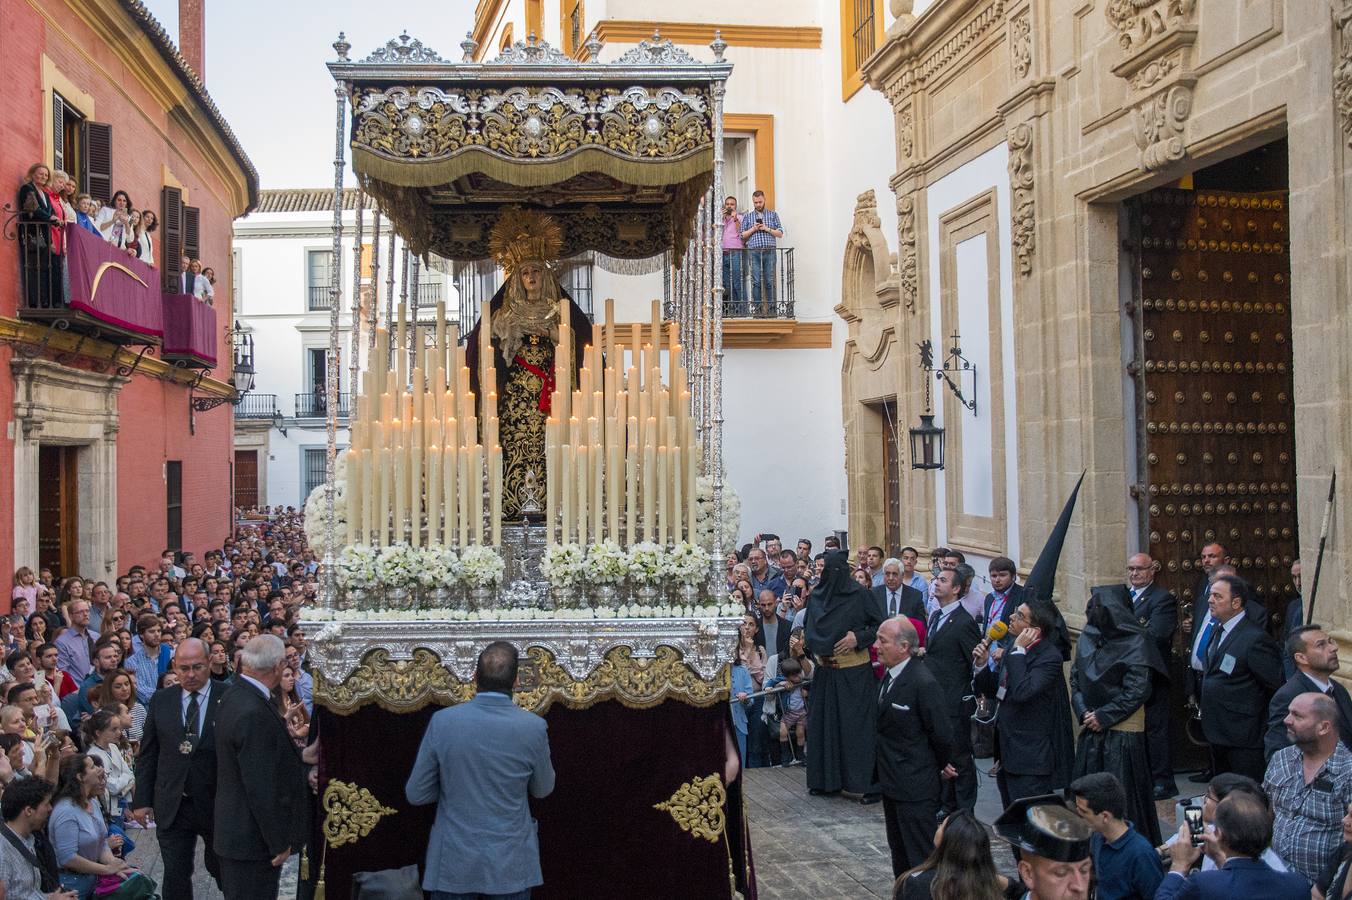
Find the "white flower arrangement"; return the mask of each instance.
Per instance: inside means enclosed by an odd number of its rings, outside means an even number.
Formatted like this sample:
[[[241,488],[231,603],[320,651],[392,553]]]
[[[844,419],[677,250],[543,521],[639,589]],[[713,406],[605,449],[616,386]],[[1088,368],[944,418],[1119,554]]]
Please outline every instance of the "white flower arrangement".
[[[700,630],[710,636],[718,635],[718,627],[710,620],[739,617],[743,612],[740,604],[724,604],[720,606],[693,606],[683,605],[652,607],[630,606],[552,610],[504,608],[493,608],[470,612],[461,609],[433,608],[398,610],[374,610],[306,608],[304,621],[321,623],[368,622],[499,622],[531,620],[555,620],[578,621],[636,618],[672,618],[701,620]],[[323,637],[335,637],[341,632],[341,625],[326,627]]]
[[[628,571],[629,557],[619,545],[611,540],[589,545],[583,565],[583,574],[589,582],[599,584],[616,584],[624,579]]]
[[[426,589],[452,587],[459,579],[461,567],[460,559],[453,550],[440,545],[435,545],[416,550],[420,564],[417,574],[418,585]]]
[[[628,574],[634,581],[647,585],[655,585],[670,573],[670,562],[665,548],[653,542],[641,542],[632,546],[629,551]]]
[[[712,481],[710,477],[701,475],[696,480],[696,533],[695,537],[699,544],[707,549],[713,547],[713,498]],[[722,532],[724,548],[732,546],[738,537],[741,523],[741,504],[739,494],[726,482],[723,487],[723,527]]]
[[[668,564],[670,575],[684,585],[694,585],[706,580],[710,575],[711,555],[701,546],[687,541],[677,544],[668,555]]]
[[[583,579],[586,556],[586,552],[582,546],[576,543],[549,545],[542,557],[540,567],[541,574],[547,579],[552,587],[565,588],[574,586]]]
[[[501,582],[505,569],[505,564],[502,558],[493,548],[484,546],[471,546],[463,551],[460,559],[462,579],[472,587],[485,587]]]
[[[327,506],[325,494],[325,485],[320,483],[306,499],[304,506],[304,528],[309,546],[315,553],[318,558],[322,559],[327,551],[326,533],[326,520]],[[341,541],[347,533],[346,510],[346,480],[345,459],[341,453],[335,463],[335,537]]]
[[[413,586],[417,581],[422,565],[421,553],[404,542],[398,542],[381,549],[376,557],[375,568],[378,582],[388,588],[405,588]]]
[[[340,587],[346,590],[369,590],[377,584],[377,551],[369,546],[361,545],[344,547],[335,564],[335,576]]]

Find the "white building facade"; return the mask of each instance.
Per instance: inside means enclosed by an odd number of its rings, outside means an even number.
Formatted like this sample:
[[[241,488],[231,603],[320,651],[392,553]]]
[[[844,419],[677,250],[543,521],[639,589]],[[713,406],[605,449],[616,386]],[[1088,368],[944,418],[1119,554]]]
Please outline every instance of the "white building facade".
[[[237,321],[252,334],[255,348],[256,386],[235,408],[236,507],[300,507],[312,489],[323,483],[326,445],[327,363],[330,323],[330,274],[333,263],[333,193],[324,189],[261,190],[258,209],[234,223],[234,276]],[[343,251],[341,261],[338,447],[346,447],[351,395],[351,327],[355,252],[352,244],[358,201],[356,189],[345,191]],[[363,202],[365,227],[360,269],[362,316],[369,315],[373,280],[379,279],[379,320],[384,323],[390,271],[389,221],[383,221],[378,254],[373,251],[372,210]],[[457,296],[445,267],[419,265],[417,295],[420,320],[429,318],[438,301],[447,303],[448,317],[458,316]],[[395,303],[403,296],[410,310],[414,305],[411,286],[405,287],[404,244],[396,239],[393,256]],[[366,347],[357,354],[364,367]]]

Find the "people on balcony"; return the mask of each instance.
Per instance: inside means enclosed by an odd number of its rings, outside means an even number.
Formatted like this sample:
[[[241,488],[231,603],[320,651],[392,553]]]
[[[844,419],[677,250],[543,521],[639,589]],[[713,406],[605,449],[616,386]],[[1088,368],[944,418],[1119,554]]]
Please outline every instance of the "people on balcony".
[[[75,219],[76,225],[83,228],[96,237],[103,237],[94,222],[93,215],[95,207],[95,201],[86,193],[79,193],[76,199],[76,215]]]
[[[42,308],[60,304],[54,299],[60,296],[59,267],[56,258],[60,251],[60,219],[54,209],[48,190],[52,172],[45,164],[37,163],[30,167],[18,191],[19,227],[27,307]]]
[[[741,219],[738,213],[736,196],[727,196],[724,201],[722,227],[722,273],[725,290],[725,309],[731,317],[745,317],[748,313],[746,302],[743,270],[746,245],[741,234]]]
[[[140,219],[137,242],[139,250],[137,258],[142,262],[152,267],[156,265],[152,238],[151,234],[157,230],[158,224],[158,217],[151,209],[140,210]]]
[[[201,274],[206,284],[206,297],[204,298],[209,305],[214,305],[214,287],[216,280],[214,270],[210,267],[204,267]]]
[[[139,258],[140,250],[139,238],[140,226],[140,212],[133,209],[128,211],[126,226],[123,230],[119,246],[130,256],[134,258]]]
[[[784,229],[777,213],[766,208],[766,199],[763,191],[757,189],[752,196],[754,209],[741,216],[741,236],[746,243],[750,273],[752,301],[756,314],[767,317],[772,316],[775,311],[776,249],[778,240],[784,236]]]
[[[74,181],[65,171],[57,169],[53,172],[52,181],[61,210],[63,223],[68,225],[74,223],[76,219],[76,211],[74,205],[74,201],[76,186]],[[58,205],[54,203],[54,208]]]
[[[202,264],[199,259],[190,259],[189,270],[194,277],[192,295],[210,306],[214,305],[214,290],[210,281],[204,276]]]
[[[102,207],[98,212],[95,222],[106,240],[117,246],[124,246],[123,237],[127,224],[129,212],[133,208],[128,194],[124,191],[118,190],[113,194],[111,205]]]

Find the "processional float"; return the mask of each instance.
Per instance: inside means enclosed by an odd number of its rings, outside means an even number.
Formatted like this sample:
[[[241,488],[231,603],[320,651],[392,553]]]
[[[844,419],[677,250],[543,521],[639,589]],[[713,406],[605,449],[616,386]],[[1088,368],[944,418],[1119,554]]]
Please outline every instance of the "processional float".
[[[516,703],[547,718],[559,787],[536,804],[545,883],[537,897],[730,896],[755,894],[729,710],[729,668],[742,610],[727,601],[720,550],[728,537],[722,468],[722,282],[714,199],[722,193],[722,102],[731,66],[716,35],[708,64],[655,35],[610,63],[597,62],[602,46],[593,38],[581,63],[532,38],[478,64],[472,38],[455,64],[404,34],[357,62],[341,34],[330,69],[337,83],[333,258],[342,259],[347,151],[359,186],[352,250],[349,344],[341,347],[342,273],[335,264],[330,285],[327,478],[307,505],[307,529],[324,554],[321,602],[307,620],[320,746],[320,807],[307,867],[331,899],[350,896],[352,874],[422,862],[434,810],[406,804],[402,787],[427,721],[437,708],[471,698],[476,655],[492,640],[510,640],[522,656]],[[604,324],[593,325],[559,286],[555,265],[585,253],[611,272],[668,272],[674,299],[621,329],[607,300]],[[461,263],[493,259],[505,282],[465,336],[441,304],[419,309],[419,269],[432,257]],[[337,449],[339,358],[345,355],[354,398],[349,447]],[[382,226],[387,243],[383,310],[380,283]],[[407,249],[396,261],[396,233]]]

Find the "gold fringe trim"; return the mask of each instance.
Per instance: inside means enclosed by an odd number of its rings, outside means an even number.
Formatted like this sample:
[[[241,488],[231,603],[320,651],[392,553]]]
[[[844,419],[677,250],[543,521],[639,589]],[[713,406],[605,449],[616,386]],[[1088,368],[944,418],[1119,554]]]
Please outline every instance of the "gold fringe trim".
[[[653,658],[635,658],[630,647],[614,647],[592,674],[575,680],[546,649],[531,646],[521,667],[515,703],[527,710],[543,716],[556,701],[572,709],[582,709],[612,699],[631,709],[647,709],[673,699],[703,708],[728,701],[730,694],[730,668],[724,664],[712,680],[706,681],[685,663],[679,651],[665,646],[657,648]],[[475,696],[474,684],[457,680],[431,649],[419,648],[410,660],[391,660],[387,650],[378,648],[369,652],[343,683],[331,684],[318,670],[314,674],[314,699],[321,707],[340,715],[349,715],[372,703],[392,713],[415,712],[430,704],[445,706],[464,702]]]
[[[353,146],[353,166],[359,175],[406,187],[434,187],[448,184],[460,178],[477,173],[509,185],[536,188],[554,185],[582,174],[599,173],[629,185],[652,187],[678,184],[712,172],[713,148],[706,146],[678,157],[647,159],[627,158],[603,147],[586,145],[556,159],[522,159],[503,156],[479,146],[468,146],[439,159],[397,159],[365,147]]]

